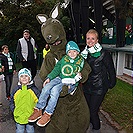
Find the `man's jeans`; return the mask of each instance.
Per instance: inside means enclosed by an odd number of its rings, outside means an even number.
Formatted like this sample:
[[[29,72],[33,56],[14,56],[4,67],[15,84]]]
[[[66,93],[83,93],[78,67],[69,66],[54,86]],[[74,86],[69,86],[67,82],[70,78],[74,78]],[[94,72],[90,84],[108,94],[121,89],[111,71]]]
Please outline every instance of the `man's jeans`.
[[[65,84],[61,82],[63,81],[58,77],[50,81],[50,83],[47,83],[42,90],[42,91],[37,104],[36,107],[39,109],[43,109],[45,107],[46,106],[46,108],[45,108],[45,112],[47,112],[49,114],[53,114],[53,113],[55,109],[55,107],[57,103],[60,93],[62,89],[62,86]],[[48,104],[47,103],[47,99],[48,100]],[[73,88],[75,88],[74,86]],[[48,97],[50,96],[50,98]],[[47,106],[46,105],[47,104],[48,105]],[[49,98],[49,101],[48,99]]]
[[[34,126],[29,124],[20,124],[16,123],[16,133],[24,133],[25,129],[26,131],[26,133],[34,133]]]

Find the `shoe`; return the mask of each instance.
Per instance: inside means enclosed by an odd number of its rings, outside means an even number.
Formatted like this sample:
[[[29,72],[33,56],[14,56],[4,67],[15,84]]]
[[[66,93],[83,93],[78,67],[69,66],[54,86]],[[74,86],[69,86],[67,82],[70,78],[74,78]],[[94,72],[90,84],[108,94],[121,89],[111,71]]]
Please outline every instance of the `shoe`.
[[[93,128],[93,127],[92,123],[90,123],[89,128],[91,131]]]
[[[92,129],[92,133],[101,133],[100,130],[98,130]]]
[[[51,115],[50,115],[45,112],[42,116],[41,119],[38,120],[36,124],[41,127],[47,126],[45,125],[48,124],[49,121],[50,123],[50,119]]]
[[[8,97],[5,99],[10,100],[11,99],[10,96],[6,96]]]
[[[2,104],[0,101],[0,106],[1,108]]]
[[[34,108],[34,112],[32,114],[28,119],[29,122],[34,122],[38,119],[42,117],[42,109]]]

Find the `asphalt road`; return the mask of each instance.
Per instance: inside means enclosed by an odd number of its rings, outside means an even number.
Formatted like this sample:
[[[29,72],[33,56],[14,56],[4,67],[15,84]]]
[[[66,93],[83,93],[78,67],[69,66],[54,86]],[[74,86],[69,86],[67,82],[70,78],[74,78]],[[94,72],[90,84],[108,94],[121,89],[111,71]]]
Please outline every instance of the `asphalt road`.
[[[10,101],[6,100],[5,95],[5,84],[3,80],[1,83],[0,81],[0,102],[2,102],[3,106],[0,107],[0,133],[15,133],[15,122],[14,122],[12,114],[9,108],[9,102]],[[98,113],[100,114],[101,124],[101,133],[119,133],[114,127],[114,125],[113,127],[107,119],[106,119],[102,113]],[[41,89],[42,87],[42,83],[38,75],[35,78],[35,83],[37,87]],[[41,128],[36,125],[35,126],[35,133],[45,133],[45,128]],[[17,84],[18,80],[17,75],[14,75],[13,83],[12,87],[13,89],[16,84]],[[90,133],[89,128],[86,133]]]

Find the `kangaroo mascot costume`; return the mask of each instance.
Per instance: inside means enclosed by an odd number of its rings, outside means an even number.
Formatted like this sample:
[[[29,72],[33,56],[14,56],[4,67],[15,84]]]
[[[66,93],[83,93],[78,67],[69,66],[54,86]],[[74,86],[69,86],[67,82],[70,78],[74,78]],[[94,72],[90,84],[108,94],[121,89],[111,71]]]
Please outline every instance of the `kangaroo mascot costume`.
[[[45,130],[46,133],[85,133],[87,129],[89,126],[89,110],[85,99],[82,90],[81,85],[79,85],[73,95],[68,94],[68,88],[67,86],[63,86],[55,111],[52,117],[51,116],[51,120],[46,127]],[[50,52],[48,53],[43,61],[39,74],[42,80],[43,81],[44,81],[46,77],[51,71],[54,67],[58,60],[60,60],[66,53],[65,54],[65,49],[67,41],[66,38],[66,34],[63,26],[59,20],[55,19],[58,15],[58,9],[60,5],[58,3],[53,9],[50,14],[50,15],[49,19],[46,14],[38,14],[37,17],[38,22],[41,24],[41,31],[44,38],[49,45],[50,43]],[[82,83],[86,81],[91,70],[89,65],[86,62],[82,71],[81,73],[82,75],[81,83]]]

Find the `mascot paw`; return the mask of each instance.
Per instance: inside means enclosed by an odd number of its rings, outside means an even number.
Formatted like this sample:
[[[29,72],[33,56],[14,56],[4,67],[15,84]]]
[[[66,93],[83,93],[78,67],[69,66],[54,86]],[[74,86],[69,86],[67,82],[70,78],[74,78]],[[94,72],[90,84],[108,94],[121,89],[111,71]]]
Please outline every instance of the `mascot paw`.
[[[60,94],[61,97],[66,96],[68,93],[68,86],[64,85],[62,88],[62,90]]]

